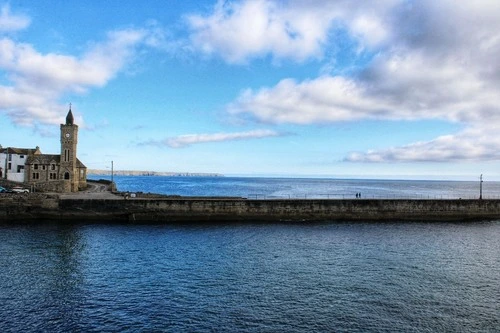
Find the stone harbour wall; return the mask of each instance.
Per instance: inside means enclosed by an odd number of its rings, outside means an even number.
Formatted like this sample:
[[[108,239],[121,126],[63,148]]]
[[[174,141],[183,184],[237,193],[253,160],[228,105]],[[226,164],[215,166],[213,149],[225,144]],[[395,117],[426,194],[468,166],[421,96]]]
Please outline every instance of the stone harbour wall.
[[[29,188],[37,192],[54,192],[58,193],[71,192],[71,184],[69,181],[61,180],[55,180],[51,181],[47,181],[43,182],[43,181],[38,182],[29,184]]]
[[[0,199],[0,221],[11,221],[29,219],[86,220],[106,221],[113,220],[133,222],[148,221],[171,222],[210,222],[265,221],[273,222],[286,221],[391,221],[395,220],[408,221],[450,221],[500,219],[500,200],[367,200],[363,199],[349,200],[254,200],[235,198],[187,198],[151,199],[83,199],[33,198],[29,195],[23,198],[13,196],[8,200]]]
[[[54,196],[36,193],[26,194],[6,194],[2,193],[0,196],[0,221],[8,221],[6,222],[32,219],[57,218],[59,210],[59,200],[58,196]]]

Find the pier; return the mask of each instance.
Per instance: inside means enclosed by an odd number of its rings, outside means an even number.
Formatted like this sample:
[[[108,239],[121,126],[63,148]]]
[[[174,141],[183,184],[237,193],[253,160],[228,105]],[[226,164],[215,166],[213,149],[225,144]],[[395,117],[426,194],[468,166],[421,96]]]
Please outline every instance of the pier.
[[[299,222],[334,221],[452,221],[500,219],[500,199],[463,199],[423,200],[401,199],[307,199],[252,200],[243,198],[203,197],[140,197],[132,198],[123,196],[103,197],[88,195],[84,198],[42,194],[16,195],[0,196],[0,221],[7,222],[30,220],[53,220],[68,221],[75,220],[106,221],[147,222],[238,222],[242,221],[259,222]]]

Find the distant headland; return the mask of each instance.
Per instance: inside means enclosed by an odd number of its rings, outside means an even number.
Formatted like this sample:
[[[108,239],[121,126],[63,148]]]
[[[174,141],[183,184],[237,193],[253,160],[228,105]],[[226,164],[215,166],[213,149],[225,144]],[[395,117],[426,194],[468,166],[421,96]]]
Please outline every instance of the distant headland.
[[[223,177],[223,174],[215,173],[201,173],[179,172],[168,172],[148,171],[126,170],[114,170],[112,175],[125,176],[171,176],[176,177],[174,176],[193,177]],[[100,175],[107,176],[111,175],[111,170],[93,169],[87,169],[87,175]]]

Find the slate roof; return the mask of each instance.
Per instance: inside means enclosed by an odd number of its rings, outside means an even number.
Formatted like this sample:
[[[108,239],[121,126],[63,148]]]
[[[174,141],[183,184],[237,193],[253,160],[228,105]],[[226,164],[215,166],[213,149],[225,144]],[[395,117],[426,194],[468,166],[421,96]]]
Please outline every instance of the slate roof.
[[[33,153],[36,152],[37,148],[24,148],[8,147],[2,148],[4,147],[0,148],[0,153],[5,153],[23,155],[28,155]]]
[[[50,154],[40,154],[38,155],[31,155],[27,158],[26,163],[27,164],[34,164],[32,163],[37,162],[40,164],[48,164],[52,163],[59,164],[60,162],[60,155]]]
[[[77,158],[76,162],[77,166],[77,168],[86,168],[86,166]]]
[[[30,155],[27,159],[25,164],[34,164],[32,163],[37,162],[40,164],[45,165],[43,164],[48,165],[52,163],[59,164],[60,164],[61,155],[57,154],[40,154],[36,155]],[[76,162],[76,167],[79,168],[86,168],[86,167],[77,157]]]

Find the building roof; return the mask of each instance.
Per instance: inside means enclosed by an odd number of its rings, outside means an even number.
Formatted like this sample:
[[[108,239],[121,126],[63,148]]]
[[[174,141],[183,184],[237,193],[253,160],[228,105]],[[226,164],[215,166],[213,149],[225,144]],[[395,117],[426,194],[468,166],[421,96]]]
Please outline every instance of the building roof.
[[[25,155],[29,155],[38,153],[39,154],[41,153],[39,149],[39,147],[33,148],[26,148],[6,147],[1,147],[0,149],[0,153],[9,154]]]
[[[79,168],[86,168],[84,169],[88,168],[77,158],[76,163],[77,164],[76,167]]]
[[[27,165],[33,164],[36,163],[44,165],[48,165],[52,163],[59,164],[60,164],[61,155],[57,154],[41,154],[37,155],[30,155],[27,159],[25,163]],[[86,167],[77,157],[76,162],[76,167],[79,168],[86,168]]]
[[[41,164],[45,164],[56,163],[56,164],[60,163],[60,157],[62,157],[58,154],[40,154],[38,155],[30,155],[27,159],[25,163],[26,164],[32,164],[36,163]]]

